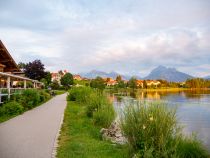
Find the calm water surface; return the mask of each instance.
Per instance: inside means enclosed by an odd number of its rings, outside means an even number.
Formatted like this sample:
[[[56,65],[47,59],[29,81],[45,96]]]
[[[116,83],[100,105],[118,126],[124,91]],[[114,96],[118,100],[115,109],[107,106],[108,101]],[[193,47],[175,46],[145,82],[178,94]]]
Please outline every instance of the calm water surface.
[[[210,152],[210,90],[201,90],[199,91],[190,91],[168,92],[163,92],[159,91],[153,92],[144,92],[138,91],[138,92],[134,94],[123,93],[112,94],[111,97],[114,103],[114,106],[118,112],[122,110],[125,105],[129,100],[133,100],[133,98],[137,100],[160,100],[168,103],[168,105],[173,107],[177,106],[177,116],[179,121],[183,126],[184,124],[184,133],[187,135],[192,133],[192,132],[196,133],[198,138],[203,142]]]

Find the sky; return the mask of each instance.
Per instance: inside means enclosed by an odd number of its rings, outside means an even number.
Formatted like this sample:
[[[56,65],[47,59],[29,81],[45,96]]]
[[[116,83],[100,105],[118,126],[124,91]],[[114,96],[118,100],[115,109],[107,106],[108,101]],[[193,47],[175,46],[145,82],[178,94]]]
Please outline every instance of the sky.
[[[153,69],[160,65],[177,68],[180,71],[185,72],[191,75],[201,77],[210,75],[210,0],[93,0],[17,0],[0,0],[0,38],[5,45],[16,62],[29,62],[39,58],[44,63],[46,70],[55,71],[66,69],[72,73],[87,72],[93,70],[100,70],[108,72],[113,71],[128,75],[136,75],[144,77]]]

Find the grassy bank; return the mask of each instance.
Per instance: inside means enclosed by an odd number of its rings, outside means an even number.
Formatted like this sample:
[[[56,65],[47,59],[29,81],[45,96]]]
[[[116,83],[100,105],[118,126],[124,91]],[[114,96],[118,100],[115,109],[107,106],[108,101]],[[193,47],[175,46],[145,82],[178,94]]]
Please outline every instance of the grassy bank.
[[[184,136],[181,128],[177,121],[176,114],[176,109],[172,109],[168,107],[165,103],[159,102],[137,102],[125,108],[124,114],[121,120],[121,126],[124,133],[128,140],[128,142],[131,147],[136,158],[150,157],[159,158],[166,158],[170,157],[181,158],[205,158],[209,157],[209,154],[205,148],[200,141],[193,136],[189,137]]]
[[[125,146],[118,145],[114,145],[109,142],[101,140],[100,132],[99,132],[101,128],[100,126],[96,126],[95,127],[93,118],[88,117],[86,114],[86,106],[84,103],[80,103],[73,101],[69,101],[67,107],[65,111],[65,116],[61,134],[59,140],[59,147],[57,151],[57,157],[60,158],[119,158],[128,157],[127,155],[127,151]]]
[[[25,112],[46,102],[50,99],[51,99],[51,97],[49,93],[47,91],[43,90],[27,89],[29,90],[25,90],[20,94],[15,94],[11,96],[10,100],[5,100],[5,104],[4,102],[0,107],[0,123],[8,120]]]

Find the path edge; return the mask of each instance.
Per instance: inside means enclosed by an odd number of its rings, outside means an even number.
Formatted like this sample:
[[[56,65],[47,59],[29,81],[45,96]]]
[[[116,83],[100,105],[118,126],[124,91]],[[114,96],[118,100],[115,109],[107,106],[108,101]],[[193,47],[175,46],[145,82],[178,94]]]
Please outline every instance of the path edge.
[[[61,129],[64,121],[64,117],[66,108],[65,106],[64,112],[61,117],[61,118],[58,131],[57,132],[54,140],[53,147],[52,151],[51,158],[56,158],[57,156],[58,141],[59,142],[58,140],[60,136],[61,132]]]

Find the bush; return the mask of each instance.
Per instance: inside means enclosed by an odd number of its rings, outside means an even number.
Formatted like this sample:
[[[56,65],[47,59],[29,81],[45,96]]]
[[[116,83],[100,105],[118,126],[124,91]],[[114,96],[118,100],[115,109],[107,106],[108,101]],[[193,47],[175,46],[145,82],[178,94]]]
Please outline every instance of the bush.
[[[3,115],[16,115],[21,114],[24,110],[23,106],[20,104],[14,101],[12,101],[7,103],[6,103],[2,106],[0,111],[1,111],[0,113]]]
[[[24,107],[26,109],[30,109],[36,106],[40,103],[40,95],[38,91],[34,89],[28,89],[22,92],[24,93],[19,97],[21,98],[19,98],[21,103]]]
[[[115,117],[115,112],[112,104],[110,103],[106,103],[108,104],[101,104],[103,105],[99,107],[93,114],[94,123],[97,125],[99,125],[103,127],[108,128],[111,124],[113,121]]]
[[[97,125],[104,127],[109,127],[110,123],[111,124],[115,117],[115,112],[113,106],[109,101],[106,96],[103,95],[99,93],[95,92],[90,97],[88,104],[87,103],[86,113],[88,117],[93,117],[94,123]]]
[[[90,96],[93,92],[93,90],[91,88],[87,87],[76,87],[72,88],[70,91],[69,89],[69,94],[67,98],[68,101],[75,101],[83,103],[87,103],[90,98]]]
[[[39,91],[40,97],[40,102],[43,102],[49,99],[50,99],[51,95],[50,97],[50,94],[43,90],[41,90]]]
[[[69,94],[67,98],[68,101],[76,101],[82,103],[86,106],[86,113],[88,117],[92,117],[95,124],[100,126],[107,127],[109,126],[115,117],[115,113],[114,109],[112,105],[109,101],[107,97],[102,94],[101,91],[94,90],[89,87],[73,87],[69,92]]]
[[[183,139],[183,135],[181,133],[181,129],[177,122],[176,117],[176,109],[170,109],[163,103],[153,102],[137,102],[137,104],[128,106],[125,111],[121,119],[121,126],[124,133],[127,138],[129,143],[133,150],[136,154],[137,152],[136,157],[179,157],[181,150],[185,153],[183,148],[184,144],[179,142],[187,142]],[[196,150],[203,151],[201,147],[197,143]],[[193,153],[193,147],[186,151]],[[192,141],[195,143],[197,141]],[[183,154],[182,153],[181,158]]]

